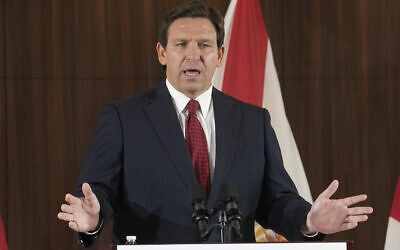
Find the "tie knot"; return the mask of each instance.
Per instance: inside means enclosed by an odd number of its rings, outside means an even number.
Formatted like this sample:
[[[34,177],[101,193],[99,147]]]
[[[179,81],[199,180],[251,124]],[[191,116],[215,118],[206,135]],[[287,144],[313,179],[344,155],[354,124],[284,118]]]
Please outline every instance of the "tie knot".
[[[200,105],[198,101],[196,100],[191,99],[188,104],[189,116],[193,116],[197,117],[197,110],[198,110]]]

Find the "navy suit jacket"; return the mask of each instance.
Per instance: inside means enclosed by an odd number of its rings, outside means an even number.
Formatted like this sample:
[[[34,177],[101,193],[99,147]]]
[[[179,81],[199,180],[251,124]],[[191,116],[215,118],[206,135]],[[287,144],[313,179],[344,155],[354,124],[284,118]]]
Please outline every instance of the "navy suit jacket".
[[[105,105],[100,114],[99,120],[84,160],[77,188],[75,194],[82,196],[81,189],[82,182],[88,182],[99,200],[101,207],[101,215],[106,222],[113,218],[113,230],[111,241],[116,244],[124,243],[126,235],[136,235],[138,243],[148,244],[157,243],[194,243],[199,242],[197,229],[191,218],[192,212],[189,195],[190,187],[197,182],[187,145],[171,99],[164,81],[152,89],[124,99]],[[301,228],[311,205],[301,198],[283,166],[280,149],[274,132],[270,124],[270,117],[267,110],[242,102],[222,93],[214,88],[212,95],[215,116],[216,146],[215,172],[207,204],[209,208],[214,207],[220,199],[220,186],[226,182],[234,182],[239,194],[238,202],[243,214],[242,229],[245,242],[254,242],[254,221],[256,220],[262,225],[282,234],[290,240],[302,240]],[[84,244],[89,245],[96,237],[90,237],[80,234]],[[219,234],[216,229],[208,241],[214,242],[219,241]],[[213,216],[211,224],[218,219]]]

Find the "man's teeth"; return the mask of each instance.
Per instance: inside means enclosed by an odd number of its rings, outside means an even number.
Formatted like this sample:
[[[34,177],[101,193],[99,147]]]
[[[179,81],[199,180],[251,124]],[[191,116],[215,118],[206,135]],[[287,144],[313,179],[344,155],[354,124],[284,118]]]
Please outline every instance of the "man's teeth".
[[[201,73],[199,71],[195,70],[187,70],[183,72],[187,75],[192,75],[190,76],[194,75],[198,75]]]

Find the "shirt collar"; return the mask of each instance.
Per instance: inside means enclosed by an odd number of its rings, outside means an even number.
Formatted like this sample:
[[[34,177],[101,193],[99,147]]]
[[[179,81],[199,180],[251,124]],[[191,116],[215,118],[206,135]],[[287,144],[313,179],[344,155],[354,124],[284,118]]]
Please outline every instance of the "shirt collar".
[[[190,98],[186,96],[186,95],[179,91],[166,79],[166,85],[171,96],[173,100],[173,102],[178,113],[179,113],[183,112],[187,105],[190,100]],[[209,89],[208,89],[196,98],[200,105],[200,112],[202,113],[203,117],[206,117],[208,113],[210,107],[212,94],[212,87],[211,85]]]

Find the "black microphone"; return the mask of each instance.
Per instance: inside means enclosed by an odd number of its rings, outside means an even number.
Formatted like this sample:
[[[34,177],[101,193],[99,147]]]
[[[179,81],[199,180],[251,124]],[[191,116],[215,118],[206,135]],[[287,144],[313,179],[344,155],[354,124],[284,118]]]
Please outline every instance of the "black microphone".
[[[238,205],[238,195],[237,190],[234,184],[232,183],[224,183],[221,187],[222,193],[224,196],[224,200],[223,200],[227,217],[228,221],[230,224],[233,230],[234,234],[236,240],[242,240],[243,236],[241,232],[241,223],[242,215]]]
[[[203,186],[200,184],[195,184],[191,187],[190,192],[190,196],[191,204],[193,208],[193,213],[192,218],[193,222],[197,224],[197,227],[200,235],[200,239],[203,241],[207,240],[210,234],[210,232],[208,229],[209,213],[206,207],[206,195]]]

